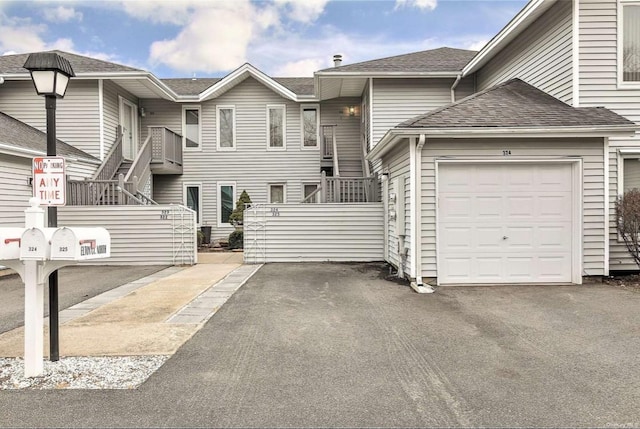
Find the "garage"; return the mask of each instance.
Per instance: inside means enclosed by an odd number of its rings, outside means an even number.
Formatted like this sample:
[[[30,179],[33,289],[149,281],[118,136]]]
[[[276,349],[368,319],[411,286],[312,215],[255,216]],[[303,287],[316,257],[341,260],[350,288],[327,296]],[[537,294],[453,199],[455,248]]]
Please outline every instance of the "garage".
[[[579,220],[579,193],[574,186],[577,163],[563,162],[483,162],[439,162],[437,180],[438,203],[437,210],[438,260],[438,284],[565,283],[571,283],[577,256],[573,250],[580,248],[574,232]]]

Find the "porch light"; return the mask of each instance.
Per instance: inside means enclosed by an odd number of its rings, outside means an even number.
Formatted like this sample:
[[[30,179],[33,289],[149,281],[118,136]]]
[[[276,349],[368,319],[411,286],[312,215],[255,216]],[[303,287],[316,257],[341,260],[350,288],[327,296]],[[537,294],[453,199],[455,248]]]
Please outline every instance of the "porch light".
[[[67,59],[53,52],[38,53],[30,54],[23,67],[29,71],[37,93],[42,96],[54,96],[57,98],[63,98],[66,92],[68,84],[70,78],[75,76],[71,65]]]
[[[355,106],[349,106],[348,109],[349,116],[355,116]]]

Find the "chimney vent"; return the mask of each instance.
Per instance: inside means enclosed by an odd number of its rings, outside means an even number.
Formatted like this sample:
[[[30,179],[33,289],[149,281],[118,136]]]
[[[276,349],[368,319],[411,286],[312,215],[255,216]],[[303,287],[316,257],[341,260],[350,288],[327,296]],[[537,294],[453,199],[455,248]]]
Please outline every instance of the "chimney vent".
[[[342,62],[342,55],[338,54],[333,55],[334,67],[338,67],[341,66]]]

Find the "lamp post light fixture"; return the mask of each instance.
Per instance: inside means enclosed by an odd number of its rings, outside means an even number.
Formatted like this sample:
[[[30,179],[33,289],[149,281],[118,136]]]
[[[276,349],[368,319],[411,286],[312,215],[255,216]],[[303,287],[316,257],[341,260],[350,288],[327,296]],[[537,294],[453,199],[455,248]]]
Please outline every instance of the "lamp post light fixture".
[[[75,76],[72,66],[67,59],[53,52],[43,52],[30,54],[23,67],[29,71],[37,93],[45,97],[47,134],[47,156],[56,156],[56,99],[64,97],[70,78]],[[58,274],[55,270],[49,277],[49,303],[50,331],[50,361],[59,361],[59,329],[58,306]],[[48,227],[57,227],[57,207],[48,207]]]

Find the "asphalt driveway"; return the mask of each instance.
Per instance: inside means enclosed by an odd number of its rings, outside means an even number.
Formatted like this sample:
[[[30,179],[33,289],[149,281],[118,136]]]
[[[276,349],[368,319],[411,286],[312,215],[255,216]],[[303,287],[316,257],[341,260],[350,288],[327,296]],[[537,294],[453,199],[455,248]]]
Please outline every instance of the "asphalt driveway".
[[[406,286],[385,280],[378,264],[271,264],[264,267],[227,302],[204,327],[137,391],[0,391],[0,424],[6,426],[451,426],[563,426],[640,427],[640,293],[607,286],[443,288],[433,295],[418,295]]]

